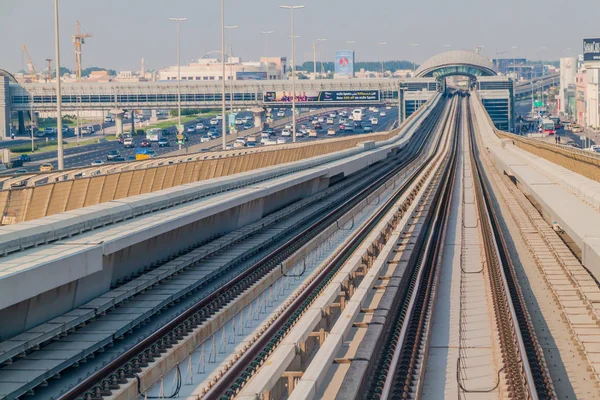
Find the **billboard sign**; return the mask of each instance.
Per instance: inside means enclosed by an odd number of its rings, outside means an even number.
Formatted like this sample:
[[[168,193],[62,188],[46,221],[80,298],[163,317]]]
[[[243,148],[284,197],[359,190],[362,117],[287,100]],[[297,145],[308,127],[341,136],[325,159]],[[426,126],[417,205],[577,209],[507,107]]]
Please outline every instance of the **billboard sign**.
[[[236,79],[245,81],[248,80],[267,80],[267,74],[266,72],[256,71],[239,71],[237,72],[236,73]]]
[[[296,102],[329,102],[333,103],[346,102],[364,103],[365,102],[379,102],[381,98],[379,90],[340,90],[338,91],[323,91],[299,92],[296,96]],[[292,92],[266,92],[263,98],[266,103],[274,102],[287,103],[292,102]]]
[[[339,76],[348,77],[354,77],[354,51],[348,50],[343,51],[337,51],[335,58],[335,74]]]
[[[600,38],[595,38],[591,39],[583,39],[583,57],[584,61],[600,61]]]

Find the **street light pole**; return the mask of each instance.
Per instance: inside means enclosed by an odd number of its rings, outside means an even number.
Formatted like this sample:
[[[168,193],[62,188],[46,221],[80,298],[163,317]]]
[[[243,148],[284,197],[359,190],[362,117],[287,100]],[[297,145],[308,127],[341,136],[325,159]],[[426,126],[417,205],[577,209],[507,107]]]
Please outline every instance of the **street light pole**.
[[[221,59],[222,67],[222,94],[221,92],[222,98],[222,149],[226,150],[227,143],[226,136],[226,123],[225,125],[226,117],[226,88],[225,77],[226,73],[225,60],[225,0],[221,0],[221,10],[222,40]]]
[[[180,22],[183,22],[187,20],[187,18],[169,18],[169,20],[176,23],[177,31],[177,42],[176,46],[177,50],[177,80],[178,88],[177,86],[178,94],[178,126],[177,128],[180,135],[183,135],[183,132],[181,118],[181,73],[180,66],[181,68],[180,55]],[[179,144],[179,151],[182,147],[181,141],[178,140]],[[132,132],[133,135],[136,132]]]
[[[58,164],[58,170],[64,170],[63,136],[62,129],[62,99],[60,73],[60,54],[59,31],[59,11],[58,0],[54,0],[55,10],[55,42],[56,74],[57,80],[56,84],[57,106],[57,134],[58,148],[57,152]]]
[[[384,60],[382,56],[381,64],[382,68],[382,78],[386,77],[385,76],[384,64]],[[377,44],[383,46],[387,45],[387,42],[380,42]]]
[[[519,47],[515,46],[511,46],[513,59],[513,72],[515,75],[515,80],[518,81],[518,75],[516,71],[516,65],[515,50]]]
[[[228,81],[230,77],[231,82],[229,83],[230,95],[230,102],[231,114],[233,114],[234,109],[233,104],[234,100],[233,87],[233,64],[231,60],[233,56],[232,41],[231,37],[233,29],[236,29],[240,26],[236,25],[224,26],[228,31],[228,38],[230,50],[228,56],[230,68],[230,76],[228,76]],[[223,119],[223,124],[227,123],[225,119]],[[231,130],[230,133],[231,135]]]
[[[285,9],[289,9],[291,16],[291,26],[292,48],[292,130],[293,128],[292,134],[293,142],[296,142],[296,93],[295,84],[296,78],[295,76],[296,72],[295,63],[296,65],[295,54],[295,42],[294,19],[294,10],[298,9],[302,9],[306,6],[302,5],[296,6],[280,6],[280,8]]]
[[[320,46],[320,61],[321,71],[321,75],[324,75],[323,56],[322,57],[323,52],[323,46]],[[320,38],[316,40],[318,41],[316,42],[323,42],[327,40],[328,39]]]
[[[268,81],[270,79],[269,74],[269,54],[268,56],[269,50],[269,43],[268,39],[269,35],[273,34],[275,32],[273,31],[261,31],[261,34],[265,35],[266,43],[266,65],[267,79]]]

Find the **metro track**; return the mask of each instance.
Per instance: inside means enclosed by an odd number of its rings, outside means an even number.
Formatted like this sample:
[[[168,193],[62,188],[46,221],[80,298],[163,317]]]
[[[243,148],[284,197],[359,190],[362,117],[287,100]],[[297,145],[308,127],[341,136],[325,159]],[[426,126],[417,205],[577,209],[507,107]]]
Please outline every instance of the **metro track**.
[[[345,392],[363,393],[355,398],[384,399],[398,399],[419,398],[424,384],[423,379],[427,361],[426,356],[434,302],[449,209],[448,205],[454,188],[451,183],[457,167],[458,142],[455,138],[451,156],[448,160],[432,202],[431,212],[427,219],[425,232],[416,239],[419,243],[418,252],[413,253],[408,283],[404,292],[399,292],[400,302],[389,312],[392,316],[384,330],[383,338],[375,356],[376,362],[362,376],[362,381],[353,381],[355,374],[346,377],[344,383],[353,387],[345,387]],[[505,377],[507,397],[519,399],[549,399],[556,398],[541,349],[537,341],[506,245],[492,202],[491,192],[478,159],[470,108],[467,113],[475,189],[486,259],[484,264],[489,276],[498,336],[500,341],[503,367],[498,376],[500,385],[501,375]],[[460,118],[455,118],[455,132],[459,132]],[[460,385],[459,398],[467,391]],[[460,358],[457,362],[460,370]]]
[[[371,194],[388,180],[416,159],[423,148],[441,110],[439,105],[405,148],[394,157],[388,159],[358,173],[303,202],[303,206],[308,210],[303,221],[297,221],[284,233],[246,254],[242,254],[225,269],[219,271],[181,297],[192,296],[201,289],[208,290],[212,287],[217,289],[198,300],[192,307],[99,369],[59,398],[73,398],[95,399],[107,396],[121,384],[125,383],[155,358],[166,351],[204,321],[257,281],[269,271],[279,266],[282,261],[326,227],[340,219],[346,211]],[[54,385],[61,380],[60,373],[70,365],[62,365],[49,377],[45,375],[20,390],[12,392],[7,398],[17,398],[25,393],[34,394],[37,386]],[[265,227],[236,237],[232,245],[237,247],[245,239],[255,237],[264,231]],[[92,359],[94,354],[106,348],[106,342],[81,360],[73,360],[73,366]],[[327,197],[331,197],[337,192],[342,193],[335,204],[317,204]],[[282,210],[278,218],[271,218],[271,224],[285,220],[290,217]],[[186,269],[202,263],[200,259],[172,273],[177,274],[184,273]],[[35,358],[38,349],[33,349],[25,358]],[[149,292],[160,287],[160,283],[147,289]],[[220,251],[227,250],[232,246],[222,246]],[[117,333],[110,344],[117,342]],[[134,333],[136,326],[125,334]],[[147,319],[141,324],[149,324]],[[166,310],[173,305],[168,303]],[[168,275],[163,281],[168,281]]]

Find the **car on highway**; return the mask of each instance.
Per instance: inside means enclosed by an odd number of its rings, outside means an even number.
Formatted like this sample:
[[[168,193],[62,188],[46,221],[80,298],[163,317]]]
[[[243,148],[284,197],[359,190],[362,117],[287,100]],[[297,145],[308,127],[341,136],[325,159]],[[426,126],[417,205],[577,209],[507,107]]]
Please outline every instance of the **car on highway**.
[[[600,145],[593,145],[589,147],[588,150],[596,153],[600,153]]]
[[[380,117],[385,117],[387,115],[385,111],[381,111],[379,114]]]
[[[31,161],[31,157],[27,154],[22,154],[21,156],[20,154],[19,160],[23,162],[29,162]]]
[[[574,148],[581,149],[581,145],[577,144],[579,143],[573,142],[570,142],[566,143],[566,147],[567,146]]]
[[[319,117],[318,117],[317,121],[322,124],[323,123],[325,123],[325,118],[321,116]]]
[[[104,165],[104,162],[101,160],[95,160],[89,165],[94,166],[99,166]]]
[[[372,126],[364,126],[363,131],[365,133],[369,133],[373,132],[373,130]]]
[[[202,136],[200,139],[200,143],[205,143],[210,141],[212,139],[206,135],[207,136]]]
[[[205,125],[202,123],[198,123],[197,125],[196,123],[195,129],[198,131],[203,130],[205,129]]]
[[[14,172],[17,174],[29,173],[28,172],[28,170],[24,169],[18,169]]]
[[[157,155],[156,151],[152,150],[148,150],[146,154],[151,158],[156,157]]]
[[[285,117],[285,113],[284,111],[280,111],[277,113],[277,117]]]
[[[109,116],[107,116],[104,118],[104,122],[106,123],[110,123],[114,122],[114,121],[113,117]]]
[[[284,129],[292,129],[292,124],[286,124],[284,127]]]
[[[334,124],[334,119],[332,118],[327,118],[326,122],[329,126],[330,125]]]
[[[210,120],[209,123],[210,125],[214,126],[219,124],[219,120],[218,120],[215,118],[214,118]]]
[[[140,147],[145,148],[151,147],[152,145],[150,141],[146,139],[145,139],[140,142]]]
[[[44,134],[46,135],[50,135],[58,133],[57,128],[55,128],[48,127],[44,129]]]
[[[216,115],[215,119],[218,120],[222,120],[223,118],[224,117],[220,114]]]
[[[297,132],[296,135],[297,138],[303,137],[306,133],[301,132]]]
[[[318,135],[316,129],[311,129],[309,132],[308,136],[311,137],[317,137]]]
[[[353,131],[353,127],[350,125],[346,125],[344,129],[344,132],[348,133],[352,133]]]
[[[192,126],[187,127],[186,132],[189,133],[195,133],[196,131],[196,130],[195,126],[191,125]]]
[[[273,139],[264,139],[263,141],[262,139],[262,144],[266,146],[275,145],[277,144],[277,141]]]
[[[43,163],[45,164],[40,165],[40,172],[50,172],[54,170],[54,166],[52,164],[48,163]]]
[[[109,161],[113,160],[118,157],[120,156],[120,152],[117,150],[110,150],[107,154],[107,160]]]
[[[243,126],[244,130],[248,130],[253,128],[254,126],[250,124],[246,124]]]
[[[174,132],[167,129],[163,129],[162,132],[162,136],[169,136],[173,134]]]
[[[281,136],[291,136],[291,130],[287,128],[282,131]]]
[[[120,156],[118,157],[117,157],[111,160],[113,162],[124,162],[126,161],[124,157]]]
[[[342,131],[344,131],[345,127],[346,127],[345,123],[341,123],[339,126],[339,130]]]
[[[313,125],[313,129],[318,130],[324,129],[323,128],[321,124],[321,123],[318,122]]]
[[[275,130],[273,128],[269,128],[265,131],[268,131],[266,132],[270,134],[268,135],[273,135],[275,134]]]
[[[370,119],[371,124],[374,125],[378,125],[378,118],[374,117]]]
[[[276,143],[279,144],[285,144],[289,141],[285,138],[281,137],[279,138],[277,138]]]
[[[329,115],[330,118],[335,118],[337,117],[337,113],[335,112],[331,112]]]
[[[170,142],[166,139],[164,138],[160,138],[158,142],[159,147],[170,147]]]
[[[136,161],[136,156],[128,156],[127,159],[127,161]]]
[[[335,128],[331,127],[330,129],[329,127],[327,134],[330,135],[335,135],[336,133],[336,132]]]
[[[354,124],[354,128],[360,129],[361,127],[362,129],[362,123],[360,122],[355,122]]]
[[[135,146],[134,142],[132,138],[125,138],[123,142],[123,146],[126,148],[131,148],[135,147]]]
[[[345,118],[340,118],[339,121],[339,123],[345,125],[347,123],[347,119]]]

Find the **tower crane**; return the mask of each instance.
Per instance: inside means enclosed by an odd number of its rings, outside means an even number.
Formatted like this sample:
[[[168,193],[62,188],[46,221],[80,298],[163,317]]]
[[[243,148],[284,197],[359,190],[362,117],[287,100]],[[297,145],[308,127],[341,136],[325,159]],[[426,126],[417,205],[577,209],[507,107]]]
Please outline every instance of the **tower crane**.
[[[28,71],[30,75],[35,76],[36,74],[36,72],[31,58],[24,44],[22,44],[22,50],[25,56],[27,64]]]
[[[76,26],[76,34],[72,36],[74,45],[75,55],[75,63],[76,77],[77,81],[80,81],[82,72],[82,45],[85,44],[85,39],[93,37],[93,34],[83,33],[82,32],[80,23],[77,19]]]

